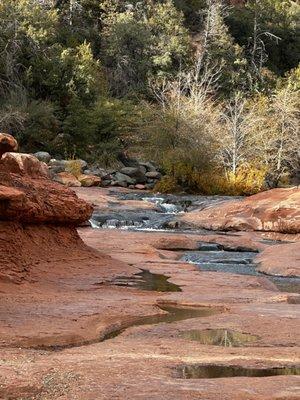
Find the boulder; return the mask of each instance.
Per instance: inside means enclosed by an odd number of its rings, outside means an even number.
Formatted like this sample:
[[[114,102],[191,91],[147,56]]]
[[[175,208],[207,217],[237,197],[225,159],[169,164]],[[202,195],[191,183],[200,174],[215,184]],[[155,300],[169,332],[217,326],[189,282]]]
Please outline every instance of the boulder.
[[[41,151],[37,152],[34,155],[38,160],[47,164],[49,163],[51,159],[51,155],[47,152]]]
[[[146,188],[146,186],[142,184],[137,184],[133,187],[136,189],[141,190],[145,190]]]
[[[119,172],[117,172],[114,177],[115,181],[119,182],[117,183],[123,182],[124,184],[124,182],[128,184],[133,184],[133,185],[137,183],[137,181],[133,178],[123,173]]]
[[[54,181],[64,185],[68,187],[80,187],[81,185],[81,184],[77,178],[72,174],[68,172],[61,172],[57,174],[56,174],[53,179]]]
[[[128,185],[126,181],[120,181],[112,180],[111,182],[111,186],[116,187],[114,186],[118,186],[122,187],[127,188]]]
[[[19,165],[19,170],[16,169],[14,164],[3,163],[3,157],[0,163],[0,220],[10,221],[32,225],[49,224],[70,226],[79,224],[87,220],[90,216],[92,212],[92,207],[84,201],[79,199],[74,192],[53,181],[47,176],[43,174],[37,175],[37,171],[41,171],[44,167],[34,156],[12,153],[19,162],[24,162],[24,166]],[[26,163],[33,157],[37,164],[41,164],[40,168],[31,169],[27,167]],[[7,168],[10,164],[13,168],[11,173]],[[6,153],[5,156],[12,154]]]
[[[155,171],[151,171],[146,173],[146,177],[150,179],[159,179],[161,178],[161,174],[159,172]]]
[[[0,133],[0,159],[4,153],[8,152],[12,152],[17,151],[18,147],[18,144],[14,137],[12,135],[5,133]]]
[[[32,155],[6,152],[0,160],[0,252],[1,256],[0,269],[0,282],[13,283],[21,283],[27,280],[35,280],[36,272],[40,270],[41,262],[44,266],[43,277],[48,273],[50,262],[59,255],[59,266],[61,270],[61,260],[65,261],[70,253],[70,267],[74,267],[74,258],[92,257],[91,251],[84,244],[79,237],[75,228],[90,218],[93,210],[92,206],[77,197],[74,192],[52,181],[47,174],[47,165]]]
[[[187,213],[181,217],[181,221],[191,226],[213,230],[261,231],[266,231],[286,233],[300,233],[300,189],[296,187],[292,188],[282,188],[274,189],[257,194],[241,200],[228,201],[224,203],[201,210],[197,210]]]
[[[120,173],[128,176],[132,178],[137,182],[135,183],[145,183],[147,179],[143,169],[139,167],[125,167],[120,170]]]
[[[48,177],[49,176],[47,164],[41,162],[34,156],[29,154],[19,153],[4,153],[0,161],[0,168],[2,172],[13,173],[23,175],[28,175],[32,178]]]
[[[140,162],[139,164],[144,167],[145,167],[147,172],[156,172],[157,170],[157,169],[154,165],[153,163],[149,162]]]
[[[108,180],[110,179],[112,173],[117,172],[115,171],[109,171],[105,169],[101,168],[93,167],[88,169],[87,169],[84,171],[86,175],[94,175],[100,178],[104,178]]]
[[[77,178],[83,187],[87,187],[98,186],[101,184],[101,178],[97,176],[93,175],[82,174],[77,177]]]
[[[50,171],[53,175],[57,174],[61,172],[65,172],[66,167],[67,163],[67,161],[65,160],[61,160],[51,159],[49,163],[48,164]]]

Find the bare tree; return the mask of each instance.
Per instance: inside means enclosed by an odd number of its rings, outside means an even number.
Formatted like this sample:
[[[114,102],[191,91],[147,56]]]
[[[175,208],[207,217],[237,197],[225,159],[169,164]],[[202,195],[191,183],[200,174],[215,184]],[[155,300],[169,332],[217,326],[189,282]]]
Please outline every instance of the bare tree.
[[[219,143],[220,141],[220,157],[226,172],[230,172],[236,177],[237,170],[240,165],[247,160],[247,156],[249,139],[249,131],[248,116],[246,108],[246,101],[240,93],[236,93],[232,100],[227,101],[221,115],[221,120],[223,124],[223,128],[220,132]]]

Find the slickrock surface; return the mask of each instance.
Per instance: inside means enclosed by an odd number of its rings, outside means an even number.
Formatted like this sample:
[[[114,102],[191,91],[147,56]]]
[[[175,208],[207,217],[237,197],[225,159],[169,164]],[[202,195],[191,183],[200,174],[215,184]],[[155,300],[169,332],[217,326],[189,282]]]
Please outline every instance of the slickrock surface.
[[[275,189],[252,196],[241,200],[237,200],[206,209],[202,211],[193,211],[184,215],[181,220],[191,226],[201,227],[206,229],[217,230],[262,231],[266,231],[286,233],[300,233],[300,188]]]
[[[300,241],[288,244],[272,246],[266,249],[255,259],[258,264],[258,270],[267,274],[273,275],[290,276],[296,276],[300,277]]]
[[[232,365],[256,368],[300,365],[299,343],[300,339],[299,320],[300,312],[297,304],[291,304],[290,297],[300,300],[297,294],[280,292],[267,278],[201,271],[194,266],[179,260],[183,250],[196,247],[197,243],[204,241],[230,246],[242,246],[256,250],[268,250],[268,244],[262,241],[269,234],[257,232],[240,232],[232,236],[217,233],[210,235],[194,235],[160,232],[131,232],[119,230],[80,228],[78,237],[74,227],[92,209],[61,186],[51,186],[51,200],[61,191],[61,198],[70,205],[65,214],[58,198],[58,208],[64,216],[59,223],[54,224],[55,212],[46,200],[46,194],[38,195],[42,180],[48,183],[47,178],[31,178],[24,174],[15,174],[8,180],[3,181],[1,172],[0,205],[8,201],[9,220],[0,222],[0,237],[1,255],[5,254],[5,263],[0,262],[0,377],[0,400],[106,400],[111,399],[178,400],[297,400],[300,395],[300,376],[282,376],[258,378],[236,378],[189,380],[179,378],[175,369],[186,363]],[[221,328],[257,335],[257,341],[246,347],[218,347],[183,338],[182,334],[188,330],[203,330]],[[180,286],[181,291],[173,292],[146,291],[134,286],[117,286],[120,280],[131,277],[142,270],[169,276],[169,282]],[[169,323],[149,324],[134,326],[146,317],[165,314],[158,305],[199,308],[204,306],[215,311],[212,315]],[[26,218],[15,221],[13,211],[21,201],[29,201],[33,204],[48,209],[43,216],[45,224],[31,211],[35,224],[30,224]],[[99,203],[111,207],[111,200],[103,193]],[[295,236],[277,234],[279,238],[287,241]],[[69,218],[73,201],[76,218]],[[108,334],[113,334],[109,340],[100,341]],[[138,211],[137,204],[130,203]]]

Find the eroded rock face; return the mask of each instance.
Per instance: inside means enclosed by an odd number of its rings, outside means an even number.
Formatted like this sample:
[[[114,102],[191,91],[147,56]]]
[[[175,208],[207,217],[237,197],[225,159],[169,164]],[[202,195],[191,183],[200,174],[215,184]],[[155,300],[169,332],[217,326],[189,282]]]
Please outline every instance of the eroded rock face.
[[[14,137],[8,134],[4,133],[0,133],[0,159],[4,153],[8,152],[17,151],[18,147],[18,144]]]
[[[76,226],[88,219],[92,212],[92,207],[82,200],[79,200],[74,192],[50,180],[47,176],[43,164],[33,157],[25,154],[16,154],[14,160],[8,152],[3,157],[0,162],[0,182],[1,186],[0,195],[1,200],[0,209],[0,220],[6,220],[17,221],[29,224],[41,224],[72,225]],[[10,164],[12,167],[12,173],[8,172]],[[14,162],[6,162],[7,159]],[[14,163],[16,159],[19,163]],[[40,170],[37,169],[40,164]]]
[[[83,200],[80,200],[74,192],[49,179],[47,166],[32,155],[8,152],[2,155],[0,162],[0,251],[1,255],[0,272],[0,281],[21,282],[37,264],[52,259],[55,254],[60,254],[62,258],[64,253],[70,252],[75,255],[78,249],[85,247],[76,232],[76,227],[88,219],[92,212],[92,207]]]
[[[214,230],[262,231],[289,233],[300,233],[300,189],[295,188],[275,189],[260,193],[242,200],[238,200],[227,202],[223,204],[208,208],[202,211],[194,211],[186,214],[180,219],[189,225]]]

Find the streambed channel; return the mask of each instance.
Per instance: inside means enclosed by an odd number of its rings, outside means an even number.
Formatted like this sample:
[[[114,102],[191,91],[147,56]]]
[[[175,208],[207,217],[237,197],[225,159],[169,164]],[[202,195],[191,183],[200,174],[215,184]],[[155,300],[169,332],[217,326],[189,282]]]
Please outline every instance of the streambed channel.
[[[93,215],[90,221],[93,228],[98,229],[120,229],[132,231],[175,233],[193,235],[197,234],[206,235],[223,235],[234,236],[235,232],[220,232],[201,229],[192,229],[182,224],[178,217],[179,215],[196,209],[201,210],[234,199],[240,199],[239,197],[219,196],[170,195],[157,195],[142,192],[140,193],[112,193],[120,203],[120,207],[115,204],[108,210],[96,210]],[[266,277],[275,284],[278,289],[283,292],[296,293],[300,293],[300,278],[294,277],[268,276],[257,271],[254,259],[258,253],[238,248],[231,250],[225,249],[217,244],[209,243],[201,243],[198,251],[187,251],[181,258],[182,261],[192,263],[198,266],[200,270]],[[140,201],[141,207],[134,209],[128,209],[121,203],[129,200]],[[266,239],[262,240],[270,245],[280,244],[280,241]],[[119,285],[129,286],[134,284],[121,279]],[[152,203],[154,206],[151,210],[144,206],[145,202]]]

